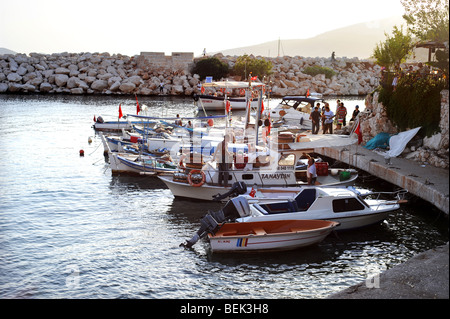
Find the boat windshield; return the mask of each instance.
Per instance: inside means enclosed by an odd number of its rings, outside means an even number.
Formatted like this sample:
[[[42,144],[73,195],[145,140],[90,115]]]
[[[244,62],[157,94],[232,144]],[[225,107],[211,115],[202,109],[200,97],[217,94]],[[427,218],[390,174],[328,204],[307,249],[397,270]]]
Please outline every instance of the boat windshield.
[[[310,103],[305,101],[287,100],[283,100],[281,104],[290,108],[292,108],[295,110],[306,113],[311,113],[311,111],[312,107]]]
[[[281,154],[278,164],[280,166],[291,166],[295,165],[295,155],[293,154]]]

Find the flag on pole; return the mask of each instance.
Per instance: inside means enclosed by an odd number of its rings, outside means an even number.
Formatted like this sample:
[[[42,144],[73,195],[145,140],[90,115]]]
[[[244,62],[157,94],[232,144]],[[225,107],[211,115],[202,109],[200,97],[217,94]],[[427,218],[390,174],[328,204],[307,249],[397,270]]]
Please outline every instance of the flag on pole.
[[[357,127],[354,132],[355,133],[358,135],[358,145],[361,144],[362,140],[362,134],[360,126],[360,125],[359,121]]]
[[[310,92],[308,88],[306,95],[306,97],[309,97],[310,96]]]
[[[119,119],[123,117],[123,114],[121,108],[121,104],[119,104]]]
[[[137,108],[136,113],[137,111],[137,116],[139,114],[140,110],[140,108],[138,100],[136,93],[135,95]]]

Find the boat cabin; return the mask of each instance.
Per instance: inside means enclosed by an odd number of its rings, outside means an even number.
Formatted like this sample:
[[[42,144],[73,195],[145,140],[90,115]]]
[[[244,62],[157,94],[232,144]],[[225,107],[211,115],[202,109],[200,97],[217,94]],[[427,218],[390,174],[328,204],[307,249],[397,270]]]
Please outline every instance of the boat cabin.
[[[365,201],[353,192],[344,190],[337,190],[339,193],[336,193],[336,190],[327,191],[322,188],[304,188],[295,198],[285,200],[287,201],[259,204],[252,204],[258,213],[265,215],[288,213],[305,212],[311,210],[320,210],[332,208],[333,213],[340,213],[352,211],[363,210],[369,207]]]
[[[306,96],[285,96],[280,103],[276,108],[277,109],[272,110],[271,115],[279,115],[284,116],[279,113],[281,109],[286,111],[290,109],[298,111],[309,114],[311,113],[312,107],[316,105],[316,103],[322,103],[324,102],[323,98],[314,96],[304,97]]]
[[[244,182],[248,185],[275,186],[287,186],[296,185],[297,181],[295,173],[295,166],[297,161],[296,154],[287,152],[283,153],[274,152],[275,154],[258,153],[248,154],[248,157],[243,157],[241,161],[237,155],[231,169],[227,171],[228,179],[228,186],[236,182]],[[218,184],[219,178],[219,165],[214,162],[207,162],[202,169],[205,175],[206,183],[214,185]]]

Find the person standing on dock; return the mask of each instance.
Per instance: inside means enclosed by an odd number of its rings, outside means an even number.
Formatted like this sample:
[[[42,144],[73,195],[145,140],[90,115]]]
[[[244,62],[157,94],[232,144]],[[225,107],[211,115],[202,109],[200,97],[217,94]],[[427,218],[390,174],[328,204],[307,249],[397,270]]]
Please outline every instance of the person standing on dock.
[[[340,104],[337,109],[336,113],[337,117],[337,129],[341,129],[341,126],[346,126],[346,122],[347,110],[343,102],[340,102]]]
[[[324,127],[323,134],[328,134],[326,133],[333,134],[333,119],[335,116],[335,114],[330,110],[329,105],[326,105],[325,108],[325,112],[323,113],[324,123]]]
[[[320,126],[321,116],[319,109],[320,107],[320,103],[316,103],[318,104],[314,107],[314,109],[312,113],[311,111],[310,118],[312,122],[312,134],[318,134]]]

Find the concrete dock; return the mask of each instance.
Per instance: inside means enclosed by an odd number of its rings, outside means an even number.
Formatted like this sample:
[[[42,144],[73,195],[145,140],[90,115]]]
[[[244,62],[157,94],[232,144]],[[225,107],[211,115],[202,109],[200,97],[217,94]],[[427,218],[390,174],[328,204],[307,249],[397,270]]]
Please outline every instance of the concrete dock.
[[[350,287],[327,298],[332,299],[449,299],[449,244],[420,253],[404,263],[387,270],[376,278]],[[320,148],[313,150],[317,153],[341,161],[407,190],[412,194],[429,202],[448,216],[449,212],[449,171],[402,158],[391,158],[388,164],[384,157],[359,145],[329,148]]]
[[[349,146],[328,148],[317,148],[313,150],[317,153],[335,159],[371,174],[400,187],[407,190],[410,193],[427,201],[435,206],[447,215],[449,214],[449,170],[434,167],[430,165],[423,165],[417,162],[403,158],[391,158],[389,164],[387,164],[385,158],[371,150],[367,150],[363,146],[355,144]]]

